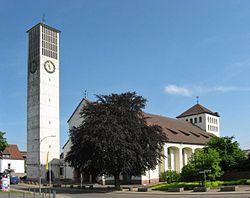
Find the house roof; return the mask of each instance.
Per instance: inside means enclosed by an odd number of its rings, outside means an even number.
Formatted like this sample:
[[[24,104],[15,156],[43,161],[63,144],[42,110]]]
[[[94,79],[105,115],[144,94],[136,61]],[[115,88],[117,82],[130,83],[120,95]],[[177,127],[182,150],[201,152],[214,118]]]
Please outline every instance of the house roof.
[[[14,144],[9,144],[2,153],[2,155],[8,155],[10,156],[9,159],[15,159],[22,160],[23,158],[23,157],[19,149],[18,150],[18,146]]]
[[[23,158],[27,158],[27,151],[20,151],[21,155],[22,153]]]
[[[147,119],[147,124],[150,125],[158,125],[162,127],[163,131],[168,139],[167,143],[168,142],[175,143],[181,143],[194,144],[203,145],[207,143],[211,137],[215,136],[211,133],[206,132],[202,129],[191,123],[181,120],[166,117],[158,115],[148,114],[149,113],[145,114],[145,115]]]
[[[205,113],[206,113],[219,117],[219,114],[217,112],[213,112],[210,110],[206,108],[200,104],[197,104],[193,106],[178,116],[176,117],[179,118],[188,116],[195,115]]]

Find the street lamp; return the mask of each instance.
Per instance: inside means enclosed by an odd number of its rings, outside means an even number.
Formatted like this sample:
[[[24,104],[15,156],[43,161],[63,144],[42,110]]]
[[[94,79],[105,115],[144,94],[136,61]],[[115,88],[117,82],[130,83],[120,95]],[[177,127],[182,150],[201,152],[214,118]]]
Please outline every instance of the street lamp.
[[[210,170],[202,170],[204,171],[200,171],[198,172],[204,175],[204,187],[206,187],[206,173],[210,173],[212,171]]]
[[[39,194],[41,194],[41,165],[40,152],[39,153]],[[41,143],[44,142],[42,141],[50,137],[57,137],[54,135],[48,135],[50,136],[46,136],[41,139],[39,143],[39,152],[41,148]]]

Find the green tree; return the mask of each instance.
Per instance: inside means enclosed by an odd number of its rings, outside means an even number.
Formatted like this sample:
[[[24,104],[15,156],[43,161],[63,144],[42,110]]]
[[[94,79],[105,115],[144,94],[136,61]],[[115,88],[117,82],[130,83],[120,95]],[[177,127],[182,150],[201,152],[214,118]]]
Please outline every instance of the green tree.
[[[7,133],[0,131],[0,151],[3,151],[6,147],[8,144],[6,138],[3,136]]]
[[[145,107],[146,101],[143,97],[137,96],[135,92],[129,92],[121,94],[101,95],[97,95],[97,101],[88,103],[83,109],[81,115],[84,120],[80,127],[72,129],[70,132],[70,138],[72,142],[72,146],[65,160],[73,167],[78,169],[82,172],[89,173],[96,175],[104,174],[109,175],[113,175],[115,180],[115,185],[118,189],[120,187],[119,176],[121,174],[125,174],[133,176],[144,174],[146,170],[153,169],[158,164],[163,156],[161,152],[163,144],[167,139],[160,126],[156,125],[148,126],[146,122],[146,118],[141,110]]]
[[[243,171],[249,171],[250,169],[250,153],[249,153],[246,158],[240,166],[242,168],[239,168]]]
[[[223,171],[229,171],[237,169],[241,168],[240,167],[240,166],[245,159],[245,155],[244,151],[240,149],[239,144],[237,141],[234,141],[234,137],[230,137],[226,136],[227,137],[215,137],[211,138],[209,142],[207,143],[207,147],[210,148],[214,149],[219,153],[221,160],[220,165]]]
[[[190,161],[187,165],[183,167],[181,175],[182,180],[187,181],[203,180],[203,175],[199,172],[202,171],[207,170],[211,170],[211,172],[207,173],[207,178],[211,180],[214,180],[222,175],[222,171],[219,165],[220,161],[220,157],[218,152],[216,150],[209,148],[205,148],[195,152],[191,157]]]
[[[181,177],[180,173],[177,172],[172,170],[168,170],[168,171],[161,172],[160,174],[160,178],[164,180],[162,181],[168,182],[166,183],[178,182],[180,179],[180,175]]]

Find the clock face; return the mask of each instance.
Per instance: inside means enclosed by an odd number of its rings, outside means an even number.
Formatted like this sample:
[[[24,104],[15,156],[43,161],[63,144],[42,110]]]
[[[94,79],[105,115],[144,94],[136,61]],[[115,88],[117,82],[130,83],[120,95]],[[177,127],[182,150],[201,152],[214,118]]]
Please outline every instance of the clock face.
[[[53,62],[49,60],[47,60],[44,64],[44,66],[45,70],[49,73],[51,73],[55,72],[55,66]]]
[[[37,68],[37,64],[36,60],[33,60],[30,64],[30,71],[32,74],[36,72]]]

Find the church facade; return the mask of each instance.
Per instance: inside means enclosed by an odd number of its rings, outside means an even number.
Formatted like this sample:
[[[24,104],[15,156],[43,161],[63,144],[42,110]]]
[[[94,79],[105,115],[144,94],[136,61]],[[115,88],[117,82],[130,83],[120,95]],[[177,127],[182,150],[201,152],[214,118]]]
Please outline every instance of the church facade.
[[[186,165],[190,157],[196,150],[204,147],[211,137],[220,135],[219,118],[219,114],[211,111],[200,104],[196,104],[175,118],[171,118],[163,116],[144,113],[147,119],[147,124],[150,125],[156,124],[161,126],[168,140],[165,144],[162,152],[164,153],[166,159],[162,159],[162,163],[156,166],[155,170],[150,170],[145,173],[146,174],[135,177],[130,177],[121,175],[121,179],[124,183],[147,184],[159,182],[160,177],[160,173],[169,170],[174,170],[178,172],[181,172],[182,167]],[[84,105],[86,105],[86,100],[83,98],[67,122],[70,130],[73,127],[78,127],[82,123],[83,119],[80,115],[81,110]],[[76,180],[79,180],[80,176],[78,172],[71,167],[65,162],[64,171],[64,178]],[[109,184],[113,183],[114,178],[103,175],[97,178],[97,182],[104,184]],[[70,149],[71,145],[70,138],[63,147],[63,155],[66,156]],[[88,175],[84,177],[86,182],[90,182],[96,179]]]

